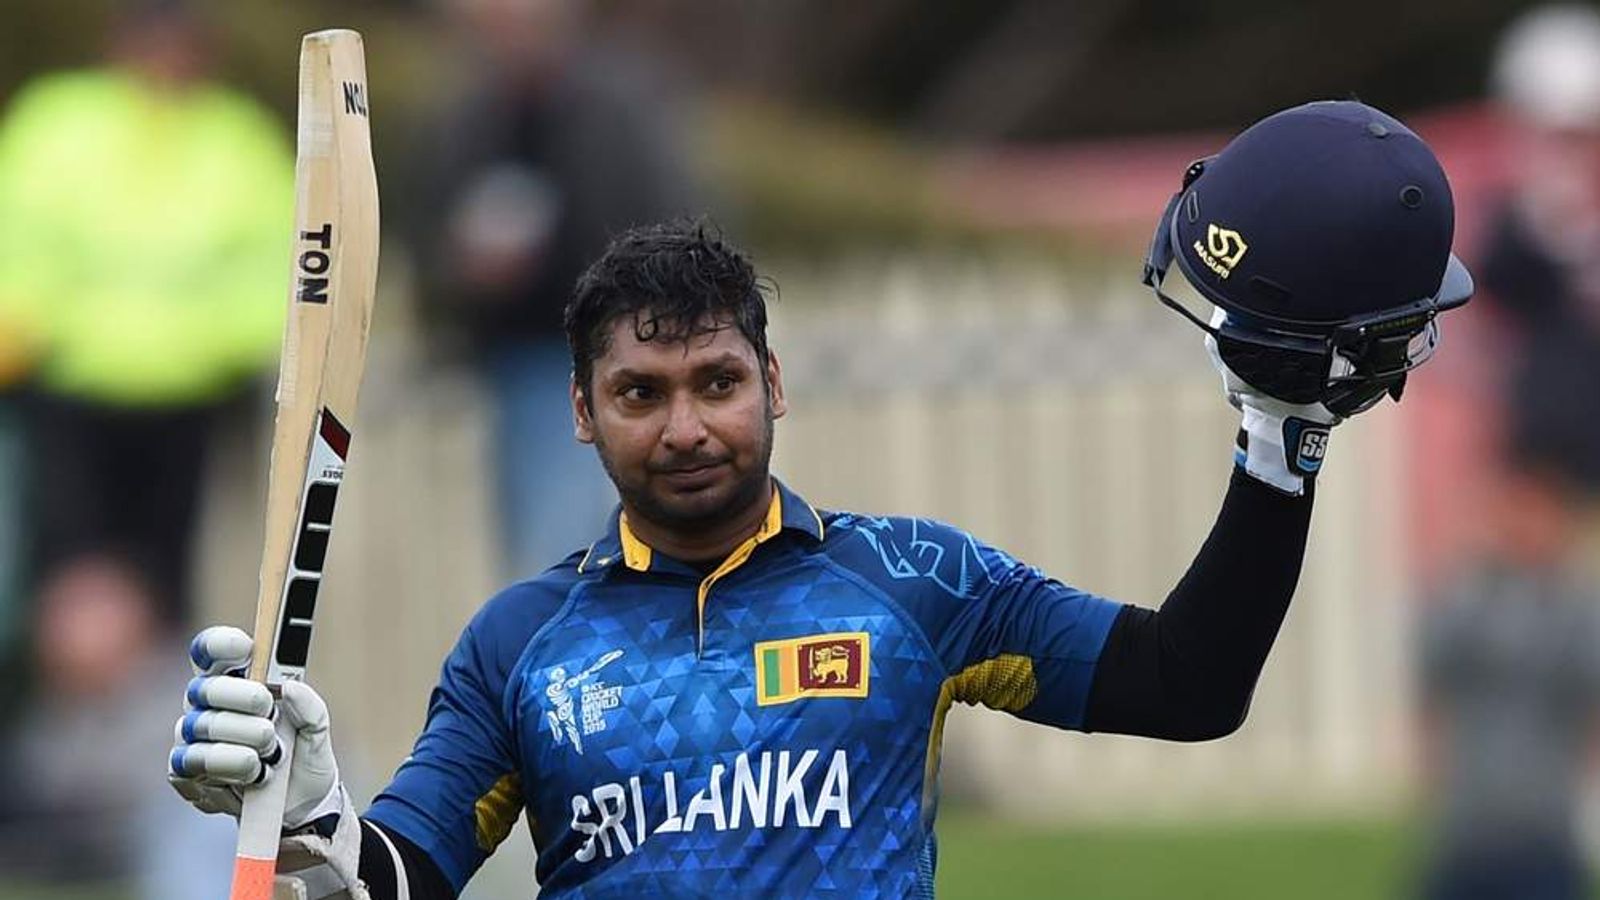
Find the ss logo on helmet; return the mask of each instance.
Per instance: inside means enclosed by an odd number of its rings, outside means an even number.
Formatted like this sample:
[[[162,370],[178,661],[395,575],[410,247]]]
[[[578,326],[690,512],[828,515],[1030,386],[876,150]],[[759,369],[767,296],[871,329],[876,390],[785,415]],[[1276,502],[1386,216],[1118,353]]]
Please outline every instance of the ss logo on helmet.
[[[1248,246],[1238,231],[1221,227],[1211,222],[1208,227],[1204,245],[1198,239],[1194,241],[1192,247],[1196,254],[1209,269],[1220,278],[1227,279],[1234,268],[1246,253]]]

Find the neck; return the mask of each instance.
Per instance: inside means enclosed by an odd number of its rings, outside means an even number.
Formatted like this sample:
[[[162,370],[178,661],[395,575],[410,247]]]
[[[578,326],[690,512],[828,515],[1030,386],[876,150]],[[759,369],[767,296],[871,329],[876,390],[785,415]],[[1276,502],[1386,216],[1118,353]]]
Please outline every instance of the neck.
[[[768,513],[775,489],[772,480],[768,477],[756,499],[745,507],[721,518],[707,528],[688,531],[664,527],[641,516],[632,508],[625,505],[628,526],[635,536],[656,551],[685,562],[695,563],[724,559],[738,546],[758,532]]]

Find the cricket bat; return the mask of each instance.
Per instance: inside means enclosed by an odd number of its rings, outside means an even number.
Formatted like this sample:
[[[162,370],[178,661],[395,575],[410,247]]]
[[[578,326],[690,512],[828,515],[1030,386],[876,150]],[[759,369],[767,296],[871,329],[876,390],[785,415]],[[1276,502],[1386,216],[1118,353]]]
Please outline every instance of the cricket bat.
[[[377,188],[368,125],[368,98],[362,38],[352,30],[326,30],[306,35],[300,45],[294,246],[289,303],[277,388],[263,549],[254,632],[254,654],[248,675],[273,687],[304,677],[315,611],[338,491],[342,480],[365,356],[375,287],[379,237]],[[293,730],[280,717],[277,727],[284,754],[265,783],[245,791],[230,900],[271,900],[294,739]]]

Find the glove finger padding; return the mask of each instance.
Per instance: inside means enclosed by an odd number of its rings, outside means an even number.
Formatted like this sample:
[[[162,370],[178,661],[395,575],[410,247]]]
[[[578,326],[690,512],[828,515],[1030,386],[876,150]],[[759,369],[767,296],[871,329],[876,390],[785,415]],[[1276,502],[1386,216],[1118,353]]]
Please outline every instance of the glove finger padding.
[[[233,626],[211,626],[199,632],[191,642],[189,649],[190,662],[199,675],[217,675],[239,673],[248,667],[253,651],[253,640],[249,634]]]
[[[223,675],[219,676],[199,676],[190,681],[184,694],[189,708],[224,710],[270,720],[274,709],[274,700],[268,688],[259,682],[240,677]]]
[[[175,744],[179,746],[207,742],[241,745],[251,748],[262,758],[276,757],[278,743],[272,720],[228,711],[205,709],[190,710],[178,720],[175,730]]]
[[[252,747],[227,743],[203,742],[176,746],[169,757],[169,774],[175,778],[201,780],[212,784],[251,785],[264,780],[270,767]]]

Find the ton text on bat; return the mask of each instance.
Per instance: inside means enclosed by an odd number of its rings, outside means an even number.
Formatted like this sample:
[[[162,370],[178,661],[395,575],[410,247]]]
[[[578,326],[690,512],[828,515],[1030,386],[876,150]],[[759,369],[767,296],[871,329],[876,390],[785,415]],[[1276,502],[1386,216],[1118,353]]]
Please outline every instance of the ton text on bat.
[[[297,261],[297,300],[302,302],[328,304],[329,270],[331,266],[330,253],[333,229],[332,223],[325,223],[318,231],[301,231],[300,238],[302,244],[314,244],[300,252]]]

